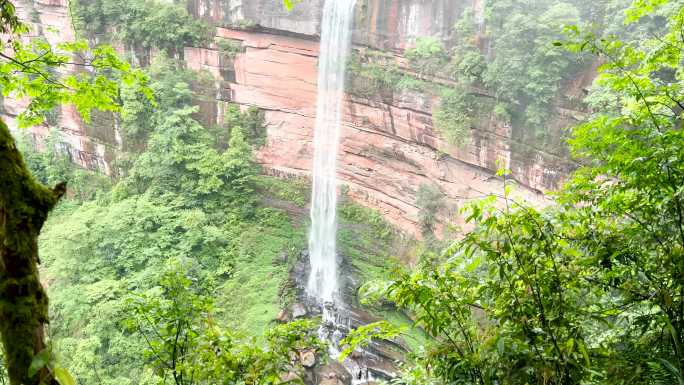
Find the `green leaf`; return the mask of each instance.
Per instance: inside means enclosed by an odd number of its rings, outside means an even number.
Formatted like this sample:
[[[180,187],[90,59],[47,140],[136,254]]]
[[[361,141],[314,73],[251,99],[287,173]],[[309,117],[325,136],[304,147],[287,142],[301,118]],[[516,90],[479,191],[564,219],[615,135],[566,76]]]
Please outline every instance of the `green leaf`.
[[[466,270],[469,272],[473,272],[474,270],[478,268],[481,263],[482,258],[481,256],[477,256],[477,257],[473,259],[473,261],[466,266]]]
[[[49,363],[50,359],[51,353],[48,349],[44,349],[34,356],[29,368],[28,373],[28,377],[32,377]]]
[[[74,379],[68,371],[67,369],[59,367],[58,367],[54,369],[54,375],[56,379],[59,383],[61,385],[77,385],[76,381]]]

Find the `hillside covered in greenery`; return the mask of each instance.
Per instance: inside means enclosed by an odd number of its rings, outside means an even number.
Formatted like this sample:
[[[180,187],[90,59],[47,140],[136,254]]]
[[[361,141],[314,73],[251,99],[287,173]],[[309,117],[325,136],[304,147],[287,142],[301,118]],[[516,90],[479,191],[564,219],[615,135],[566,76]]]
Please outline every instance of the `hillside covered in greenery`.
[[[357,47],[346,65],[348,94],[381,103],[389,93],[416,90],[436,100],[432,113],[438,132],[461,147],[478,120],[494,118],[512,128],[517,141],[539,147],[556,147],[577,165],[543,206],[515,198],[519,184],[504,164],[495,176],[503,188],[457,209],[466,220],[462,227],[443,222],[443,194],[436,186],[416,185],[419,236],[389,224],[382,211],[360,206],[344,183],[338,186],[336,227],[344,304],[356,319],[327,318],[328,303],[313,313],[305,291],[309,251],[311,186],[307,178],[266,175],[255,155],[270,139],[266,111],[226,102],[219,125],[203,121],[200,104],[215,80],[209,72],[189,70],[183,61],[184,47],[217,44],[225,60],[235,60],[242,47],[214,41],[211,24],[192,17],[183,4],[141,0],[72,2],[74,29],[86,39],[54,46],[38,38],[31,40],[12,3],[1,4],[0,26],[4,36],[0,62],[0,88],[6,96],[30,101],[16,120],[19,126],[54,125],[45,139],[0,123],[0,384],[243,385],[297,383],[335,385],[390,383],[397,385],[495,385],[684,384],[684,138],[681,115],[684,110],[684,4],[677,0],[599,1],[492,0],[486,4],[482,21],[465,9],[447,42],[428,36],[417,38],[399,65],[393,54]],[[112,115],[120,142],[110,175],[78,166],[52,114],[60,105],[73,105],[89,125],[101,110]],[[350,364],[373,354],[387,361],[383,378],[372,378]],[[581,121],[572,128],[551,124],[559,109],[582,109]],[[568,83],[589,71],[597,76],[590,87],[575,95],[563,95]],[[68,74],[74,56],[87,71]],[[346,331],[326,337],[325,328]],[[257,26],[232,26],[243,33]]]

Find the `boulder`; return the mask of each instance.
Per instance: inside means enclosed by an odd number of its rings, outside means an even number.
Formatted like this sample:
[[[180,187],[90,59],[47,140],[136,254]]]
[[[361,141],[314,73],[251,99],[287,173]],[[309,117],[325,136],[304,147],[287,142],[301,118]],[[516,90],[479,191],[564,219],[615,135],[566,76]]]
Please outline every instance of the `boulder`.
[[[323,366],[316,368],[316,377],[318,380],[318,385],[351,385],[352,379],[351,375],[342,364],[335,360],[331,360],[329,363]]]
[[[291,319],[290,313],[286,309],[282,309],[278,314],[275,319],[278,323],[286,323],[290,321]]]
[[[358,350],[354,350],[350,355],[350,358],[353,360],[358,360],[362,358],[363,358],[363,352],[357,349]]]
[[[292,371],[286,373],[284,373],[280,375],[280,379],[282,383],[297,383],[301,381],[301,377],[296,373]]]
[[[292,317],[295,319],[305,317],[307,314],[307,310],[305,306],[301,303],[296,303],[292,305]]]
[[[322,380],[319,384],[320,385],[345,385],[341,380],[335,377],[330,377],[332,378],[327,378]]]
[[[316,363],[316,358],[315,354],[313,350],[307,350],[300,352],[300,361],[302,365],[306,368],[312,368]]]

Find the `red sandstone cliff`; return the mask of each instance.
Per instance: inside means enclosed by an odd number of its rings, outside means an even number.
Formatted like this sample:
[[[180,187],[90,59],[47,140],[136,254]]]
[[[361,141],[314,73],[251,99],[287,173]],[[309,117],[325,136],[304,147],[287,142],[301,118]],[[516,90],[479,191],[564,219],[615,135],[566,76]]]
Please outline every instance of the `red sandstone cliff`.
[[[338,168],[340,183],[348,188],[348,194],[362,204],[379,209],[391,222],[414,234],[418,233],[417,189],[423,184],[438,186],[446,198],[446,207],[440,214],[442,220],[460,224],[456,209],[466,201],[492,193],[502,192],[502,182],[494,176],[498,164],[507,165],[521,185],[520,196],[535,203],[543,201],[542,191],[554,187],[571,166],[564,158],[513,140],[510,128],[489,119],[473,129],[467,145],[462,148],[448,144],[434,129],[431,114],[434,99],[416,92],[402,91],[381,100],[369,100],[350,95],[346,98]],[[188,68],[210,71],[216,79],[215,101],[201,108],[203,122],[221,122],[223,106],[228,102],[246,106],[256,106],[264,111],[268,131],[267,144],[258,151],[257,157],[268,173],[281,176],[307,176],[311,167],[313,126],[315,119],[317,44],[315,37],[319,26],[320,0],[313,0],[289,15],[272,1],[198,0],[191,3],[192,12],[217,24],[229,26],[246,19],[264,27],[258,31],[247,31],[222,27],[217,27],[216,36],[236,40],[245,50],[233,58],[222,56],[216,47],[203,48],[187,47],[184,54]],[[412,38],[426,34],[448,37],[451,24],[460,10],[448,0],[422,1],[359,0],[354,43],[394,51],[399,55]],[[57,123],[75,160],[85,166],[110,172],[110,163],[120,145],[114,119],[104,119],[85,126],[72,109],[64,108]],[[69,35],[73,35],[63,0],[22,0],[20,14],[38,14],[37,25],[54,25]],[[573,111],[559,109],[555,124],[561,126],[571,124]],[[5,115],[11,121],[21,105],[17,101],[5,100]],[[479,0],[468,0],[466,5],[481,9]],[[46,128],[33,128],[36,135],[45,135]],[[579,79],[576,88],[591,79]]]

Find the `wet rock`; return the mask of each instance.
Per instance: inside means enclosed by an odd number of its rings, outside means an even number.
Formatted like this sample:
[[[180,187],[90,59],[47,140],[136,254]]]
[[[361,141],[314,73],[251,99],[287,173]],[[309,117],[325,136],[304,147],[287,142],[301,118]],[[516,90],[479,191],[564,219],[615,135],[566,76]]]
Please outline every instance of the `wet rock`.
[[[305,306],[301,303],[296,303],[292,305],[292,317],[295,319],[304,317],[307,315],[307,311]]]
[[[334,377],[330,378],[327,378],[322,380],[319,384],[320,385],[345,385],[342,381]]]
[[[291,319],[290,313],[286,309],[282,309],[278,314],[275,319],[278,323],[286,323],[290,321]]]
[[[311,350],[307,350],[300,352],[300,361],[302,365],[306,368],[312,368],[316,363],[316,358],[315,353]]]
[[[354,350],[350,355],[350,358],[353,360],[357,360],[362,358],[364,353],[358,350]]]
[[[283,265],[287,264],[289,257],[288,253],[287,252],[283,252],[273,260],[273,265],[277,266],[278,265]]]
[[[291,372],[284,373],[280,375],[280,378],[281,382],[286,383],[297,383],[301,381],[301,377],[294,372],[290,371]]]
[[[341,363],[335,360],[331,360],[329,363],[316,369],[316,377],[318,380],[317,385],[351,385],[352,377]]]

